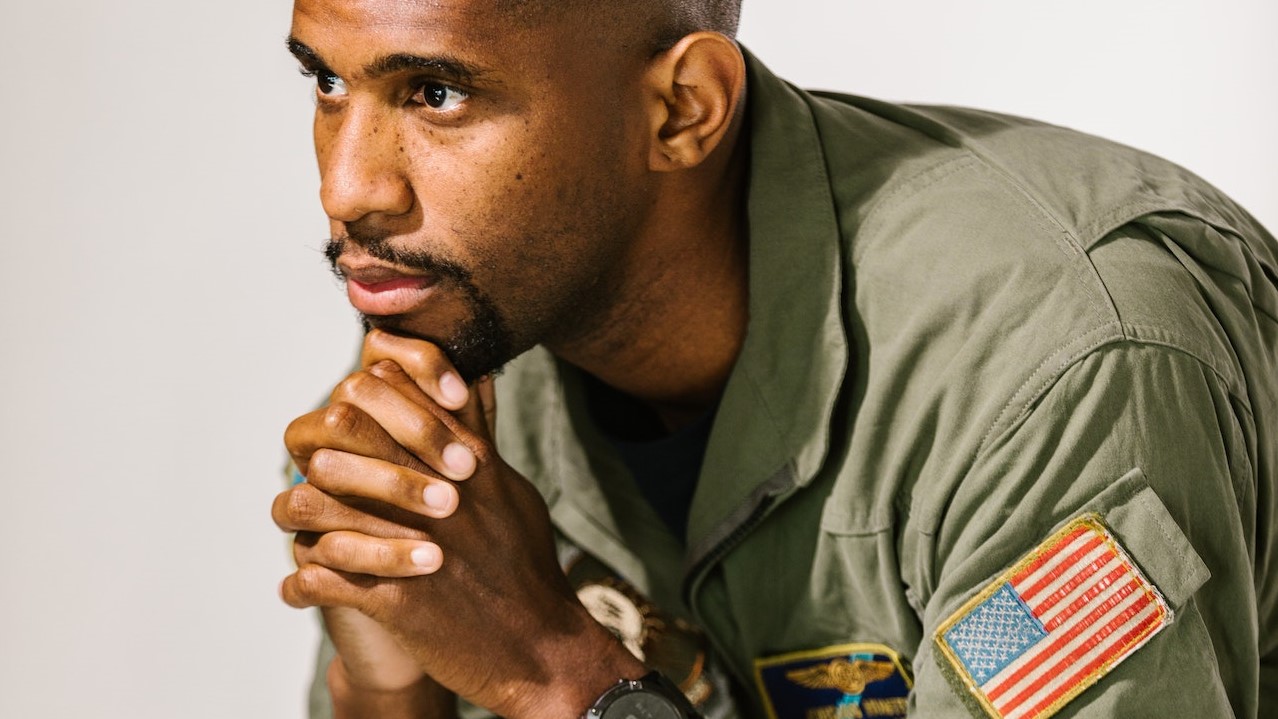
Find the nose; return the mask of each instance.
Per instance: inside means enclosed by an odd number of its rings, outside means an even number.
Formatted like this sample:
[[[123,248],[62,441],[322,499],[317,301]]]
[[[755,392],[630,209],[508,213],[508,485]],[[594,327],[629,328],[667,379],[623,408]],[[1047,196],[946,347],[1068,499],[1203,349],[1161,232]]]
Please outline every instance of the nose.
[[[373,108],[348,107],[336,117],[316,118],[316,148],[321,177],[321,201],[326,213],[331,219],[342,222],[354,222],[372,214],[401,215],[411,211],[414,202],[411,184],[403,172],[402,153],[394,125]]]

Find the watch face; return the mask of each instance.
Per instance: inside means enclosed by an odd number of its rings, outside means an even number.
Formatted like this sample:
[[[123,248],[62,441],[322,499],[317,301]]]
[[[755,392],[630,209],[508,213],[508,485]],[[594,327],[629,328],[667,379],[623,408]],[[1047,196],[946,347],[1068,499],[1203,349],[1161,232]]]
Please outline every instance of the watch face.
[[[615,700],[603,711],[603,719],[682,719],[681,713],[670,700],[654,692],[643,690],[639,690],[626,693]]]

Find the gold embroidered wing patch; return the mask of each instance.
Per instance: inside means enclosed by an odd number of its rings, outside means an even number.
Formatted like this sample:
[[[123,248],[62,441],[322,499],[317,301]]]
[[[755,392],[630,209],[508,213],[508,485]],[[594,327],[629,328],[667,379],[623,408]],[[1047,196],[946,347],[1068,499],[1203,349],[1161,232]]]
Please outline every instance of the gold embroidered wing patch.
[[[844,658],[838,658],[828,663],[811,666],[786,672],[785,677],[795,683],[810,689],[835,689],[851,695],[858,695],[864,692],[867,685],[888,678],[896,672],[896,666],[893,662],[861,659],[850,661]]]

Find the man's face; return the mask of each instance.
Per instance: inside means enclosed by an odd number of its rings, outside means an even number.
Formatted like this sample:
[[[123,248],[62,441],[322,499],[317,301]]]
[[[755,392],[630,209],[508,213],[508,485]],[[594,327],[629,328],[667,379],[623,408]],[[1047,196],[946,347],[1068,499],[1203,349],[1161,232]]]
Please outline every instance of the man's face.
[[[629,53],[581,13],[522,14],[496,7],[503,0],[295,0],[291,48],[316,80],[318,98],[314,132],[322,183],[322,204],[331,221],[330,259],[346,281],[350,300],[370,324],[433,340],[444,348],[466,380],[488,373],[538,342],[569,343],[586,335],[607,315],[629,249],[651,201],[645,133],[649,130],[636,90],[645,56],[631,44]]]

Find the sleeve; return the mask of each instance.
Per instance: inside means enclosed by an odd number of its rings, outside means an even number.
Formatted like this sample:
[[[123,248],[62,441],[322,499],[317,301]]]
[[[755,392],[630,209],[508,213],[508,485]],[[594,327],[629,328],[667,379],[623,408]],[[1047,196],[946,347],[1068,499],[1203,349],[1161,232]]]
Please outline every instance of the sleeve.
[[[326,681],[326,673],[329,666],[336,654],[334,646],[326,631],[323,630],[323,623],[321,620],[321,641],[317,652],[314,671],[308,694],[308,719],[332,719],[333,713],[333,705]],[[315,614],[319,618],[319,613],[316,609]]]
[[[934,589],[922,607],[925,637],[916,660],[911,717],[1106,717],[1165,716],[1258,717],[1273,709],[1274,686],[1260,689],[1259,631],[1274,618],[1258,616],[1255,558],[1257,485],[1242,430],[1250,411],[1218,374],[1200,360],[1173,347],[1126,341],[1097,349],[1065,371],[1016,425],[987,443],[951,498],[934,536]]]

